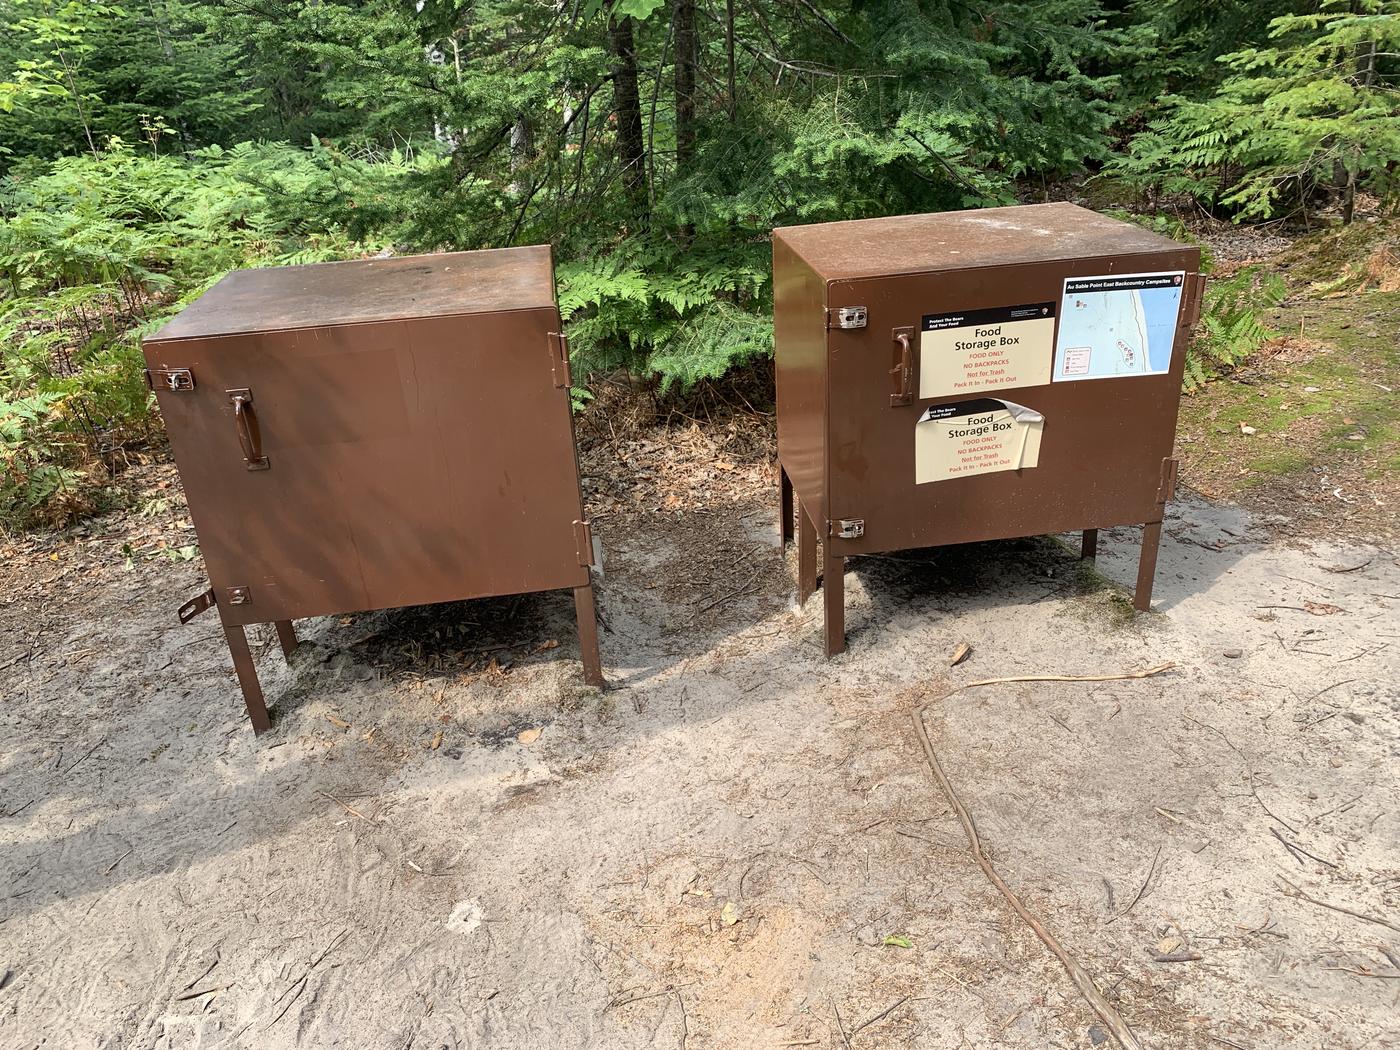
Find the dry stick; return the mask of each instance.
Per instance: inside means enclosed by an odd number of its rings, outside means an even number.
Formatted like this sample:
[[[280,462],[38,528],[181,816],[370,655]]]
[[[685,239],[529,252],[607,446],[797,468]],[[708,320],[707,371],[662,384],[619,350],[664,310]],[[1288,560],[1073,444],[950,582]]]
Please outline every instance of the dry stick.
[[[129,847],[126,851],[110,864],[103,874],[106,875],[110,875],[120,862],[133,852],[134,847]]]
[[[862,1022],[852,1029],[851,1038],[853,1039],[865,1028],[882,1020],[909,1000],[909,996],[903,996],[889,1007]]]
[[[1107,920],[1104,925],[1111,924],[1129,913],[1142,898],[1146,891],[1156,870],[1162,847],[1159,846],[1150,865],[1147,873],[1137,893],[1127,907]]]
[[[324,791],[318,791],[318,793],[330,800],[335,802],[345,809],[347,813],[360,819],[372,825],[377,824],[376,820],[368,817],[339,798]]]
[[[688,1018],[683,998],[680,993],[679,989],[674,989],[675,998],[680,1009],[681,1025],[680,1050],[686,1050],[689,1035],[688,1022]]]
[[[924,725],[924,714],[933,703],[945,701],[965,689],[1008,683],[1049,681],[1070,682],[1096,682],[1148,678],[1170,670],[1175,664],[1165,663],[1142,671],[1099,676],[1030,675],[988,679],[967,683],[939,697],[919,705],[913,712],[914,727],[934,776],[962,826],[974,858],[983,872],[1014,910],[1065,968],[1076,988],[1125,1050],[1141,1050],[1141,1044],[1116,1009],[1106,998],[1081,966],[1027,909],[1002,879],[983,852],[981,841],[972,818],[953,787],[934,750]]]
[[[851,1050],[851,1042],[833,998],[829,995],[829,1003],[838,1026],[838,1029],[841,1035],[845,1050]]]
[[[216,948],[214,960],[207,969],[194,979],[187,984],[181,991],[187,992],[196,984],[204,980],[218,965],[220,961],[220,954]]]
[[[1288,840],[1274,828],[1269,829],[1277,839],[1287,847],[1296,855],[1301,854],[1327,866],[1331,868],[1337,868],[1337,864],[1317,856],[1311,853],[1299,845]]]
[[[1286,879],[1281,880],[1289,887],[1292,892],[1286,894],[1319,906],[1366,921],[1381,925],[1396,931],[1400,933],[1400,925],[1385,918],[1356,911],[1313,897]]]
[[[1303,857],[1298,849],[1278,832],[1276,828],[1270,828],[1269,830],[1301,866],[1306,866]]]

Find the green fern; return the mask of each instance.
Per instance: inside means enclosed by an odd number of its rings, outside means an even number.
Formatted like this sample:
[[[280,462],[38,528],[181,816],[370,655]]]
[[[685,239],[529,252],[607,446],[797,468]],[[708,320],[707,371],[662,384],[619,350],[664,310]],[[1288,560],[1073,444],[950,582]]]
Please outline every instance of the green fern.
[[[1263,324],[1258,315],[1280,303],[1286,294],[1286,285],[1278,275],[1261,271],[1259,267],[1249,267],[1229,278],[1209,282],[1196,337],[1188,349],[1183,383],[1187,390],[1196,389],[1210,380],[1243,364],[1266,342],[1279,334]]]

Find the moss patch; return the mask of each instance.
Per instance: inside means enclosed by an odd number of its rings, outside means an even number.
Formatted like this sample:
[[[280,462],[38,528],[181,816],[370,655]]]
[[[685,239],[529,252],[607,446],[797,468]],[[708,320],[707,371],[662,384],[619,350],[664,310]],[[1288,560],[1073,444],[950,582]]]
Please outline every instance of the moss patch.
[[[1354,295],[1298,298],[1272,312],[1266,322],[1284,335],[1252,365],[1185,398],[1178,440],[1187,483],[1214,497],[1231,498],[1291,519],[1354,535],[1393,536],[1395,511],[1400,501],[1400,292],[1372,291]]]

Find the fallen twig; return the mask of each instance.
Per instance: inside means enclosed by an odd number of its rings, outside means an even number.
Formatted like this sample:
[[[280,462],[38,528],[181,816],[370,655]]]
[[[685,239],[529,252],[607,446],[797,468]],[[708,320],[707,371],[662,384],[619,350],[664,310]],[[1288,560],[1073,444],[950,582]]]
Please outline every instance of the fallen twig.
[[[1147,874],[1133,899],[1124,909],[1107,920],[1103,925],[1107,925],[1128,914],[1142,898],[1155,873],[1162,848],[1159,846],[1149,867]]]
[[[763,570],[761,566],[740,588],[723,595],[702,606],[683,624],[688,625],[705,613],[718,606],[735,598],[752,593],[750,589],[757,581]]]
[[[847,1033],[833,998],[829,995],[829,1002],[840,1033],[845,1050],[851,1050],[851,1045],[850,1038]]]
[[[679,988],[690,986],[686,985],[668,985],[658,990],[637,995],[624,999],[610,1001],[604,1009],[618,1008],[636,1002],[677,992]]]
[[[1154,951],[1149,951],[1149,955],[1152,961],[1159,963],[1173,963],[1199,961],[1203,958],[1202,954],[1192,951],[1183,951],[1172,953],[1162,953]]]
[[[924,724],[924,713],[936,702],[941,702],[966,689],[1009,683],[1053,681],[1066,682],[1098,682],[1148,678],[1169,671],[1175,664],[1165,663],[1141,671],[1095,676],[1033,675],[986,679],[964,684],[941,696],[917,706],[912,713],[913,724],[931,770],[963,829],[974,858],[983,872],[1019,916],[1065,968],[1075,986],[1124,1050],[1141,1050],[1141,1044],[1117,1010],[1102,993],[1089,975],[1050,932],[1028,911],[1017,896],[1002,879],[985,855],[974,821],[959,797],[937,757]]]
[[[862,1030],[882,1020],[909,1000],[907,994],[882,1011],[857,1025],[851,1032],[851,1039],[855,1038]]]
[[[1285,879],[1281,879],[1289,889],[1285,894],[1312,903],[1318,906],[1386,927],[1396,931],[1400,933],[1400,924],[1385,918],[1357,911],[1316,898],[1307,893],[1294,884]]]
[[[134,847],[130,847],[108,866],[103,873],[104,875],[110,875],[120,862],[133,852]]]
[[[318,791],[319,794],[335,802],[344,808],[346,812],[372,825],[376,824],[375,820],[366,816],[342,800],[324,791]]]
[[[1256,776],[1251,758],[1232,742],[1226,734],[1215,726],[1205,723],[1189,715],[1183,715],[1187,720],[1219,736],[1229,748],[1239,755],[1244,762],[1251,795],[1268,816],[1291,832],[1296,834],[1297,829],[1290,823],[1273,812],[1258,794]]]
[[[203,981],[218,965],[220,961],[220,953],[216,950],[214,959],[205,971],[185,985],[182,991],[189,991],[196,984]]]
[[[269,1029],[283,1017],[304,991],[314,970],[351,932],[347,929],[342,930],[308,966],[299,978],[289,985],[273,1004],[274,1007],[296,989],[277,1015],[265,1026],[264,1030]]]
[[[1301,853],[1274,828],[1268,829],[1301,866],[1305,866],[1305,862]]]
[[[1297,844],[1289,841],[1275,828],[1270,828],[1271,833],[1292,852],[1296,855],[1300,854],[1310,858],[1331,868],[1336,868],[1337,864],[1319,857],[1311,853]]]
[[[106,742],[105,738],[95,744],[79,758],[62,771],[61,776],[65,776],[94,753],[102,744]]]
[[[1400,979],[1400,972],[1392,973],[1379,973],[1358,968],[1339,966],[1334,966],[1330,967],[1323,967],[1324,970],[1344,972],[1363,977],[1385,979]]]
[[[185,992],[176,996],[173,1001],[180,1002],[196,999],[211,993],[217,993],[228,989],[231,985],[223,985],[219,986],[214,986],[198,990]]]
[[[1323,566],[1324,571],[1335,574],[1341,574],[1354,572],[1366,567],[1373,561],[1373,556],[1356,565],[1350,566]]]

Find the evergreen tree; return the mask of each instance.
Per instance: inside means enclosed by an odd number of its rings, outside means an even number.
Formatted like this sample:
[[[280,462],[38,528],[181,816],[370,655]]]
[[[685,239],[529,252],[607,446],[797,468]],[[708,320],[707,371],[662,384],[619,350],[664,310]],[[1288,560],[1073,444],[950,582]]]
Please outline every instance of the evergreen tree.
[[[1400,73],[1400,3],[1395,0],[1324,0],[1313,13],[1283,15],[1269,21],[1269,46],[1247,48],[1222,56],[1221,62],[1230,72],[1213,95],[1199,102],[1179,95],[1162,100],[1165,113],[1132,141],[1131,152],[1110,168],[1133,184],[1155,192],[1186,193],[1244,220],[1302,213],[1335,195],[1340,197],[1343,222],[1351,222],[1358,188],[1386,197],[1395,190],[1395,166],[1400,157],[1400,97],[1395,86]]]

